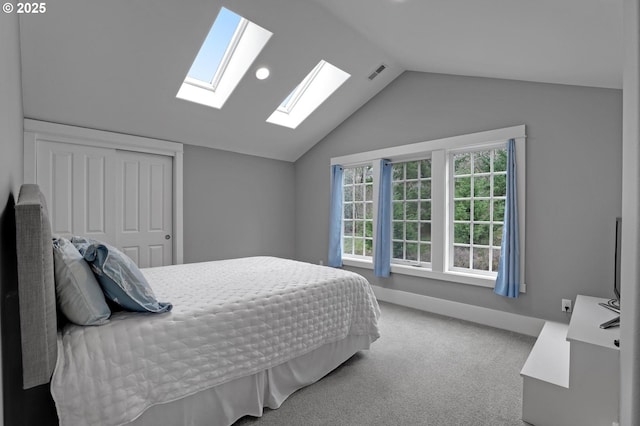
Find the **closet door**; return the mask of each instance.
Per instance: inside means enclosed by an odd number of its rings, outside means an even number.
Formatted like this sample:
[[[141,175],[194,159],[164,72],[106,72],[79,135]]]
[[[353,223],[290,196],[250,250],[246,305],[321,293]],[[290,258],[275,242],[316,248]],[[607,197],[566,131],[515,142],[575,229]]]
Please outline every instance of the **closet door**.
[[[24,125],[24,183],[38,183],[46,198],[54,233],[64,236],[83,235],[112,245],[126,252],[142,267],[166,265],[183,262],[182,238],[183,208],[183,149],[182,144],[160,140],[26,119]]]
[[[36,180],[47,200],[53,233],[69,238],[74,235],[82,235],[115,245],[115,216],[113,212],[116,196],[114,183],[115,177],[116,150],[56,142],[42,141],[37,145]]]
[[[116,237],[117,245],[142,268],[172,264],[172,232],[173,228],[172,217],[173,191],[172,184],[173,168],[172,159],[167,156],[137,153],[125,151],[117,151],[116,180],[116,191],[118,195],[116,199]]]
[[[39,141],[36,150],[36,180],[47,200],[53,233],[68,238],[76,235],[89,237],[117,247],[129,256],[140,268],[173,264],[173,162],[172,157],[59,142]]]

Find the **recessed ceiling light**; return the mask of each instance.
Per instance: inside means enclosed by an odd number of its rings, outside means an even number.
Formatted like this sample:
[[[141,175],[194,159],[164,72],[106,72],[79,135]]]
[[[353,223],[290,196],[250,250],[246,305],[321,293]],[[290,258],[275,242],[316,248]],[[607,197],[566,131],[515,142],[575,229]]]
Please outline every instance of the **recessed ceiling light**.
[[[263,80],[269,77],[270,73],[269,69],[265,67],[262,67],[256,70],[256,78],[260,80]]]

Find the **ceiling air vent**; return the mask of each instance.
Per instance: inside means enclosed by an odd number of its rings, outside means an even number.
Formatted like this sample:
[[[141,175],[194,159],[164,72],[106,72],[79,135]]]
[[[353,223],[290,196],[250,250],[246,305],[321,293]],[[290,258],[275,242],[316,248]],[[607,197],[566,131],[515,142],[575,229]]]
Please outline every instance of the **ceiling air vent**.
[[[368,78],[369,80],[373,80],[376,76],[386,69],[386,66],[383,64],[381,64],[374,72],[370,74]]]

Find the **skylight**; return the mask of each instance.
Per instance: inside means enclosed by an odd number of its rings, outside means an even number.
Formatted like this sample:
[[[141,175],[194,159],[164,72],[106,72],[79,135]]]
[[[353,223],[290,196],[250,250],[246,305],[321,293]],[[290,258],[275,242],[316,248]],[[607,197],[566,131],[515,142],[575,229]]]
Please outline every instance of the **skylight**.
[[[283,101],[279,106],[266,121],[270,123],[294,129],[303,121],[349,78],[351,75],[322,59],[301,82]]]
[[[232,42],[237,42],[242,31],[247,21],[240,16],[223,7],[220,11],[189,71],[187,77],[215,87],[214,80],[225,52],[233,53],[231,48]],[[240,25],[242,21],[242,29]]]
[[[293,109],[297,102],[305,92],[309,85],[314,79],[327,61],[322,60],[314,68],[303,80],[285,99],[278,108],[277,110],[281,112],[289,114]]]
[[[223,7],[219,13],[199,51],[176,96],[185,100],[216,108],[221,108],[271,37],[272,33],[235,13]]]

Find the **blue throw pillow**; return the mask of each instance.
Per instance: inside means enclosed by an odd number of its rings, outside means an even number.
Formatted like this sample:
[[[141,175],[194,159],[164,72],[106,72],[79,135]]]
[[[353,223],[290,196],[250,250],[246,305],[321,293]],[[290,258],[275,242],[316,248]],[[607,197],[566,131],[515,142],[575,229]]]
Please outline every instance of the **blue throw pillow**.
[[[90,239],[74,237],[72,241],[83,255],[85,260],[89,263],[106,297],[128,311],[160,313],[169,311],[173,308],[171,303],[158,302],[150,286],[141,272],[132,260],[119,250],[107,244]]]
[[[85,255],[84,254],[89,245],[93,244],[94,243],[100,243],[99,241],[85,237],[79,236],[73,236],[70,241],[76,248],[83,257]]]
[[[100,286],[86,261],[76,248],[66,238],[58,238],[53,241],[55,287],[58,305],[63,313],[71,322],[81,325],[100,325],[108,322],[111,313]]]

